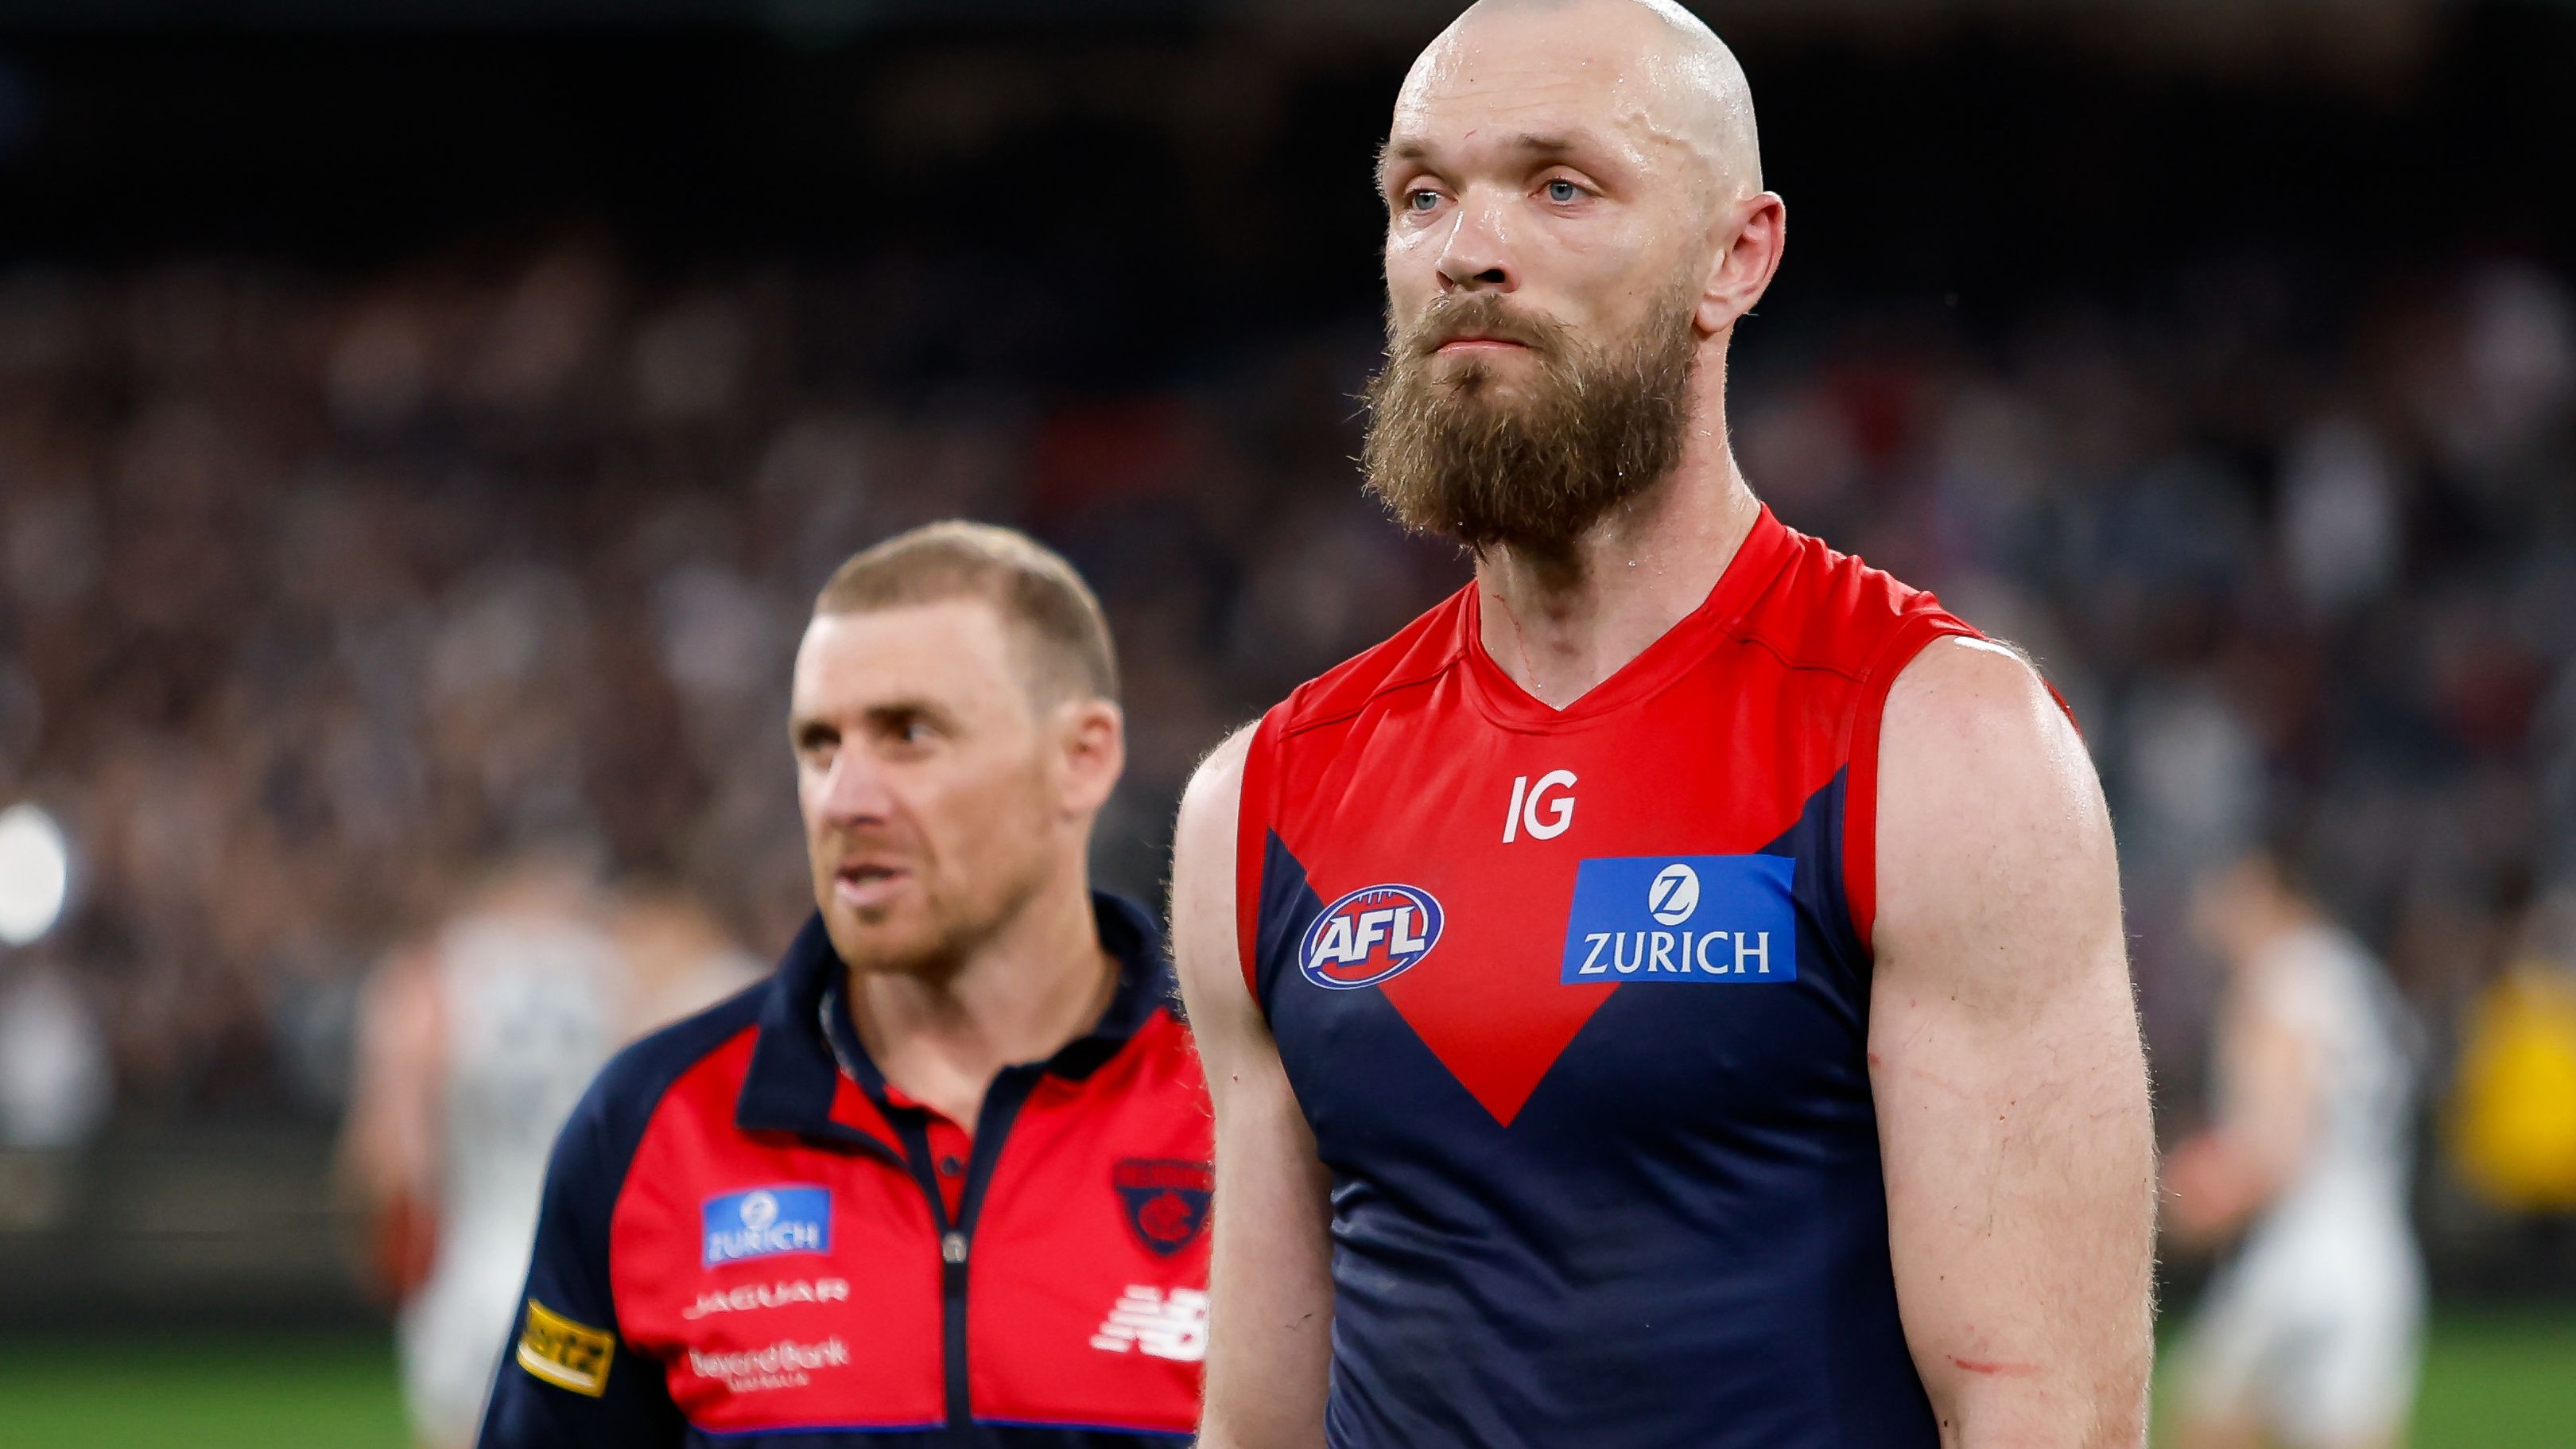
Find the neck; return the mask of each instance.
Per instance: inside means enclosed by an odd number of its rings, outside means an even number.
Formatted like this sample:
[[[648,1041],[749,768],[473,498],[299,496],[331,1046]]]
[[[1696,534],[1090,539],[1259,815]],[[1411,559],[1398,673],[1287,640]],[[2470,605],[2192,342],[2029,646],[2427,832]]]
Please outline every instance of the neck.
[[[1003,927],[951,970],[935,975],[851,971],[850,1011],[860,1041],[889,1082],[971,1132],[991,1081],[1007,1066],[1044,1060],[1094,1027],[1116,991],[1119,964],[1101,945],[1080,858],[1022,907]]]
[[[1548,550],[1498,545],[1477,556],[1482,644],[1495,663],[1534,698],[1561,710],[1616,672],[1704,602],[1759,516],[1759,506],[1727,447],[1722,406],[1705,406],[1696,414],[1714,423],[1696,423],[1675,472],[1614,509],[1573,540]]]

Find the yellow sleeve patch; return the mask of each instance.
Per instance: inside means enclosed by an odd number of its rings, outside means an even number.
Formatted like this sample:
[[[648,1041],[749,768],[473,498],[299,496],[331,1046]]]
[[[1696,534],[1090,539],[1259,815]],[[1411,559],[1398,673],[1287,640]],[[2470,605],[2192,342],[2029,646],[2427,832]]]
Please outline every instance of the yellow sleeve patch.
[[[603,1395],[614,1351],[614,1335],[558,1315],[532,1298],[528,1302],[524,1329],[516,1349],[516,1362],[532,1376],[570,1391],[594,1397]]]

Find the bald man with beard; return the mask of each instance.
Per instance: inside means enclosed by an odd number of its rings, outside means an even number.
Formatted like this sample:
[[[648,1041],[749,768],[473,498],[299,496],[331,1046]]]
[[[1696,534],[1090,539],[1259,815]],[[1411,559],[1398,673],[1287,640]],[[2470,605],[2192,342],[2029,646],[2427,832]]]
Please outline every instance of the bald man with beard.
[[[1302,687],[1205,761],[1180,809],[1173,903],[1179,970],[1217,1109],[1215,1306],[1202,1444],[1217,1449],[1454,1445],[2088,1449],[2141,1443],[2151,1339],[2152,1134],[2107,812],[2081,739],[2033,667],[1921,593],[1787,528],[1758,501],[1730,453],[1723,399],[1728,347],[1782,257],[1784,203],[1763,188],[1752,102],[1733,55],[1686,10],[1654,0],[1523,1],[1471,8],[1412,67],[1382,153],[1389,358],[1368,392],[1367,482],[1406,528],[1457,539],[1474,557],[1474,582],[1380,646]]]

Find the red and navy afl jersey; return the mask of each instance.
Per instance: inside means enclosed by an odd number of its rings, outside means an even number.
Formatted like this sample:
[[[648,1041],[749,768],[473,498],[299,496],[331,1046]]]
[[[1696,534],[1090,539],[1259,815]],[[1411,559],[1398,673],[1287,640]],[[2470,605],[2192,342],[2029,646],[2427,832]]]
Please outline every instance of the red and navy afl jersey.
[[[1044,1062],[1006,1068],[990,1088],[971,1135],[895,1092],[860,1048],[842,997],[846,972],[817,919],[808,923],[771,981],[630,1047],[604,1070],[561,1134],[549,1170],[521,1322],[504,1359],[482,1429],[482,1449],[649,1449],[653,1446],[988,1446],[992,1449],[1121,1449],[1186,1440],[1196,1421],[1206,1340],[1211,1123],[1201,1069],[1172,1003],[1172,977],[1151,918],[1130,902],[1096,897],[1100,940],[1122,965],[1116,997],[1094,1030]]]
[[[1472,584],[1372,651],[1299,689],[1258,725],[1242,781],[1237,901],[1244,967],[1332,1179],[1335,1305],[1327,1442],[1380,1449],[1437,1444],[1930,1449],[1936,1429],[1899,1323],[1867,1052],[1878,720],[1891,680],[1927,642],[1971,630],[1924,595],[1784,527],[1766,508],[1704,604],[1594,691],[1560,712],[1523,692],[1483,651]]]

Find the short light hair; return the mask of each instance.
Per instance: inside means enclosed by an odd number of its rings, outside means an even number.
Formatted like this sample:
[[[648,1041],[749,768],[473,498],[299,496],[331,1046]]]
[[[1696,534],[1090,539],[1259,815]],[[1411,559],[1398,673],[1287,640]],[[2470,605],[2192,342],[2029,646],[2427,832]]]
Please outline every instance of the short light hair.
[[[1087,696],[1115,702],[1118,697],[1117,667],[1109,628],[1096,596],[1068,561],[1020,531],[956,519],[916,527],[855,554],[838,568],[817,596],[813,613],[817,618],[973,598],[991,603],[1027,644],[1033,694],[1045,701]]]

